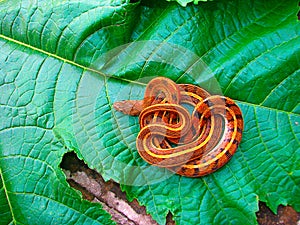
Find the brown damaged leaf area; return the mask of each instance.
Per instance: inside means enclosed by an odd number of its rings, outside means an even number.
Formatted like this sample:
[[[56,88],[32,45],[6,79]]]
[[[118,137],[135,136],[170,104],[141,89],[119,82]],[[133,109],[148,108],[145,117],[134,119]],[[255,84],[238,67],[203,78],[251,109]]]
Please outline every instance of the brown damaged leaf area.
[[[112,219],[118,224],[123,225],[153,225],[157,224],[146,211],[145,207],[140,205],[136,200],[129,202],[126,198],[125,193],[121,191],[119,184],[112,181],[106,182],[103,179],[96,171],[92,170],[82,161],[78,159],[75,153],[72,152],[65,155],[61,164],[61,167],[66,174],[67,180],[71,187],[80,191],[84,198],[92,202],[100,203],[106,211],[112,215]],[[297,213],[292,207],[279,205],[277,215],[273,214],[271,210],[267,207],[265,203],[261,202],[259,204],[259,212],[256,213],[257,217],[257,222],[261,225],[300,225],[300,213]],[[172,215],[168,213],[166,225],[175,225],[175,223],[172,219]]]

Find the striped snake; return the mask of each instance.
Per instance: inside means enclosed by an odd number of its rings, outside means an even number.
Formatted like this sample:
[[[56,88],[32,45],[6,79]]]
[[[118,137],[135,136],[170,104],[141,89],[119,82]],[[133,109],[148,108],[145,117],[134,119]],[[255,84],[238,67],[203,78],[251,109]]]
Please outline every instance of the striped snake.
[[[232,99],[218,95],[211,95],[203,89],[197,86],[189,84],[177,84],[168,78],[158,77],[151,80],[147,85],[143,100],[127,100],[114,103],[114,108],[122,113],[135,116],[139,115],[140,131],[136,140],[136,147],[141,157],[150,164],[166,168],[183,176],[192,177],[197,177],[206,175],[215,171],[227,163],[235,152],[242,138],[243,124],[243,120],[241,110]]]

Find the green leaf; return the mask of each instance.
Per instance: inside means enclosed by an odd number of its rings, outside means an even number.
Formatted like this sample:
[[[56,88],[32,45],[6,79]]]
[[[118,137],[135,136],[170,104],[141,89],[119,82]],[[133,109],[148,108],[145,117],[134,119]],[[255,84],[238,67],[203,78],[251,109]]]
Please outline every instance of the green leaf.
[[[1,38],[0,42],[1,86],[1,102],[0,163],[0,185],[1,189],[0,200],[0,224],[7,224],[72,224],[76,223],[85,224],[112,224],[110,217],[98,204],[93,204],[82,199],[79,194],[70,188],[62,171],[59,166],[63,156],[67,151],[62,144],[55,139],[52,129],[55,123],[54,112],[55,91],[57,91],[57,79],[65,66],[63,62],[23,46]]]
[[[158,3],[153,0],[133,3],[126,1],[67,1],[37,2],[13,0],[0,2],[0,117],[1,121],[0,134],[0,222],[25,224],[46,223],[72,224],[76,221],[91,223],[110,223],[109,218],[98,205],[86,202],[68,186],[59,165],[63,155],[69,150],[73,150],[91,167],[101,173],[106,180],[113,179],[120,183],[130,200],[136,198],[160,224],[164,224],[166,215],[171,211],[177,224],[255,224],[258,200],[265,201],[274,212],[279,204],[288,204],[300,211],[300,125],[299,85],[300,26],[297,20],[297,1],[215,1],[183,8],[177,4]],[[242,109],[245,126],[242,143],[231,161],[220,170],[202,178],[192,179],[175,175],[166,170],[151,166],[142,160],[136,151],[135,142],[139,127],[137,118],[124,115],[112,109],[113,102],[123,99],[140,99],[148,81],[154,76],[166,76],[180,83],[193,83],[204,87],[214,93],[220,93],[235,99]]]

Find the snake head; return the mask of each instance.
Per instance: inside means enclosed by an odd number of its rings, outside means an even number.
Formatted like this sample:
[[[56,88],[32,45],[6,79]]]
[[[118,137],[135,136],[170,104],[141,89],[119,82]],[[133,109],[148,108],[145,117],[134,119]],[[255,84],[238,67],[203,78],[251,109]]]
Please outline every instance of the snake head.
[[[128,115],[134,116],[138,116],[143,109],[143,100],[125,100],[123,101],[115,102],[113,105],[114,109]]]

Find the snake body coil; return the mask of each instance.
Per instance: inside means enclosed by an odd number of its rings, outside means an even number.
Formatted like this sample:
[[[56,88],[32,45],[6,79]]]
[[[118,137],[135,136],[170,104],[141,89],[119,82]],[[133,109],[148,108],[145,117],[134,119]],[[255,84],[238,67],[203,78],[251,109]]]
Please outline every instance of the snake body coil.
[[[235,103],[233,100],[227,97],[216,95],[211,95],[203,89],[197,86],[189,84],[177,84],[171,80],[163,77],[157,77],[150,81],[146,88],[143,100],[128,100],[114,103],[115,109],[129,115],[139,115],[140,131],[136,140],[137,149],[141,157],[150,164],[167,168],[181,175],[191,177],[197,177],[206,175],[215,171],[227,163],[235,152],[242,138],[243,124],[243,120],[240,108]],[[193,108],[191,113],[185,108]]]

